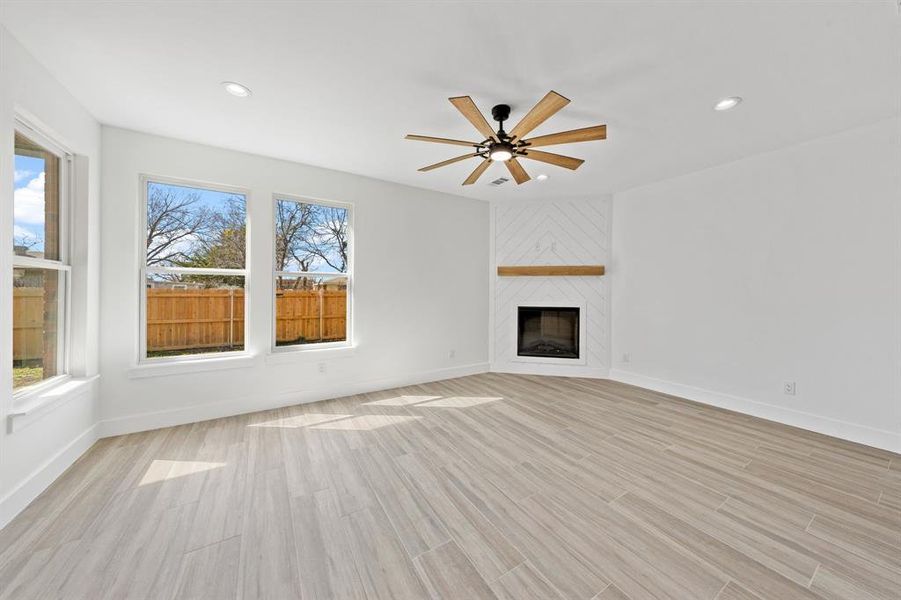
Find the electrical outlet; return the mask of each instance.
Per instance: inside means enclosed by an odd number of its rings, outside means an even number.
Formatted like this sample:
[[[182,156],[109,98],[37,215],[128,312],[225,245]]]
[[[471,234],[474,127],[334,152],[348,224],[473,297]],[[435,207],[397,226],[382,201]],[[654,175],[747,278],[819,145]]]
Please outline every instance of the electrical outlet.
[[[622,358],[622,362],[625,363],[630,363],[631,361],[631,354],[629,353],[623,353]]]
[[[455,357],[455,351],[454,349],[450,349],[448,353],[448,358],[450,359],[454,359]]]
[[[789,395],[796,395],[796,382],[792,381],[790,382],[785,382],[784,387],[784,394]]]
[[[326,363],[322,362],[318,364],[318,369],[319,373],[326,373],[327,369]]]

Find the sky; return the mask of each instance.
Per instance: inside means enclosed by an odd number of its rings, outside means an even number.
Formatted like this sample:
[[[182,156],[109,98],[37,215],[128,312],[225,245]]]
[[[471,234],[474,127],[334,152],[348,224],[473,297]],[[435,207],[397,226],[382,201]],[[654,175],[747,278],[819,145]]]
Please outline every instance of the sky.
[[[32,246],[31,251],[43,252],[44,226],[44,159],[16,155],[14,165],[14,236],[16,243],[22,238],[26,238],[37,243]]]
[[[244,199],[243,195],[239,194],[206,189],[155,182],[148,182],[148,191],[151,192],[156,189],[184,194],[192,193],[198,195],[199,199],[196,205],[198,208],[204,206],[214,210],[218,209],[225,205],[225,201],[229,198],[234,196]]]

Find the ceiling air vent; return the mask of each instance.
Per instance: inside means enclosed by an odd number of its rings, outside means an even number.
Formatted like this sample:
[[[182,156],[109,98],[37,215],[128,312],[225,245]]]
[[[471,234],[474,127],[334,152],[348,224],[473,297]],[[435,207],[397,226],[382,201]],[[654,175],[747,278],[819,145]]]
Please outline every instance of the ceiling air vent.
[[[510,179],[506,177],[501,177],[497,179],[490,182],[489,185],[494,186],[499,186],[510,181]]]

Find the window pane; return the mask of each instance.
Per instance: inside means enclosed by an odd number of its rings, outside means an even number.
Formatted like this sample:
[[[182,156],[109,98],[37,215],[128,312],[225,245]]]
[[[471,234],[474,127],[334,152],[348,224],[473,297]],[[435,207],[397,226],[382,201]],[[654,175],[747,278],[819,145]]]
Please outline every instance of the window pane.
[[[159,357],[244,350],[244,321],[245,309],[244,278],[239,276],[224,276],[169,274],[154,274],[146,277],[147,357]]]
[[[61,373],[64,366],[60,362],[62,312],[64,307],[65,272],[48,269],[35,269],[13,268],[13,389],[33,384]]]
[[[348,209],[288,200],[276,200],[276,270],[292,272],[347,272],[348,235],[347,226]]]
[[[246,199],[243,195],[205,189],[153,182],[148,182],[147,197],[147,264],[151,266],[168,266],[206,268],[230,268],[241,269],[245,268],[246,244]]]
[[[14,254],[54,260],[60,260],[60,158],[17,132],[15,136],[14,178],[14,233],[13,238]]]
[[[301,276],[276,278],[276,346],[284,346],[315,343],[347,341],[347,277],[339,275],[333,277],[323,276],[311,277]]]

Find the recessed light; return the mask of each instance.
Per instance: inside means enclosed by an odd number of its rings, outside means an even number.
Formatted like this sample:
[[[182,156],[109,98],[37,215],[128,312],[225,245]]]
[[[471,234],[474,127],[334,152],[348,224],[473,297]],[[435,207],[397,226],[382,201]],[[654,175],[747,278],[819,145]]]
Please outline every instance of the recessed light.
[[[227,92],[235,96],[240,97],[247,97],[252,94],[251,90],[247,87],[239,83],[235,82],[228,81],[224,81],[222,84]]]
[[[742,102],[742,98],[737,96],[733,96],[731,97],[727,97],[722,99],[715,104],[714,110],[719,111],[726,111],[734,108]]]
[[[536,178],[537,181],[544,181],[548,179],[548,175],[544,174],[539,174]]]

